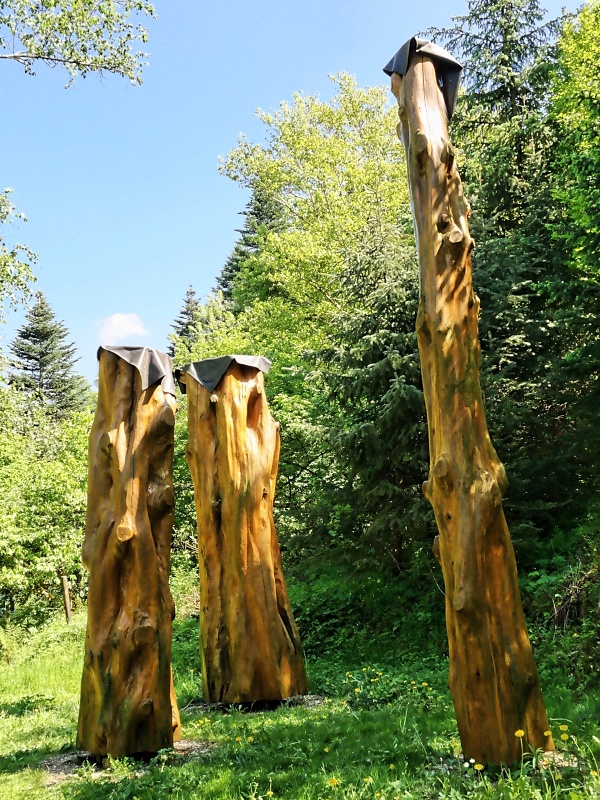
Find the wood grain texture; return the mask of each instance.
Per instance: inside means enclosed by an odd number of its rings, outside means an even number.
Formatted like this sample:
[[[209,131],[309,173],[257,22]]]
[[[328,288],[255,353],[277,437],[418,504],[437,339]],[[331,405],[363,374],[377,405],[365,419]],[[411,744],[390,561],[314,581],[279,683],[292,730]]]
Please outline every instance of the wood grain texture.
[[[139,371],[113,353],[102,351],[100,357],[98,404],[89,440],[88,503],[83,560],[89,571],[88,619],[77,740],[77,747],[97,755],[123,756],[157,752],[179,738],[179,718],[171,671],[171,643],[174,606],[168,583],[173,516],[173,490],[172,477],[175,399],[156,384],[143,391]]]
[[[288,599],[273,516],[273,504],[279,454],[279,426],[271,417],[264,390],[264,375],[256,368],[240,366],[234,361],[212,393],[189,375],[185,375],[188,399],[188,436],[187,455],[194,484],[198,524],[201,607],[201,653],[205,701],[230,703],[277,700],[307,692],[308,687],[301,644]]]
[[[553,749],[539,681],[521,605],[514,552],[502,507],[507,478],[489,437],[479,379],[480,349],[478,333],[479,301],[472,287],[471,252],[474,246],[467,220],[469,213],[448,135],[446,110],[432,59],[416,55],[404,77],[392,75],[392,91],[398,100],[400,121],[398,133],[405,147],[420,268],[420,300],[417,329],[429,430],[430,474],[422,489],[434,508],[439,533],[434,548],[443,568],[450,661],[450,683],[464,755],[483,763],[509,763],[521,758],[521,747]],[[524,730],[522,740],[514,734]]]

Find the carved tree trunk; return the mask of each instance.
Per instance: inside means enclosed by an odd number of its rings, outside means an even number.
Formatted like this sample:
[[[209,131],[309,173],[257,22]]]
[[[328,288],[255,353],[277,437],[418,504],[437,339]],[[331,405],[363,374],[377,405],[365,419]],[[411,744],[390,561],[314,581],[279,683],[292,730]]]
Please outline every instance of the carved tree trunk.
[[[485,763],[509,763],[521,757],[521,746],[553,749],[537,671],[527,633],[519,592],[515,556],[501,503],[508,479],[491,442],[484,413],[479,377],[478,300],[472,289],[471,252],[474,245],[467,223],[469,213],[448,135],[446,108],[431,57],[415,55],[404,78],[394,72],[391,86],[399,104],[399,130],[406,152],[420,267],[420,302],[417,329],[429,429],[430,475],[422,490],[434,509],[439,533],[434,548],[442,564],[446,596],[446,617],[450,657],[449,683],[456,711],[464,756]],[[525,731],[522,740],[515,736],[516,731]]]
[[[259,370],[233,362],[212,393],[190,375],[184,375],[188,398],[189,437],[187,455],[194,483],[198,525],[201,605],[201,652],[205,700],[230,703],[281,699],[306,692],[307,683],[301,643],[288,599],[272,512],[279,455],[279,425],[271,418],[264,390],[264,376]]]
[[[77,741],[78,747],[97,755],[121,756],[157,752],[179,738],[179,718],[171,671],[171,641],[174,606],[168,583],[173,514],[172,474],[175,398],[164,392],[159,381],[143,391],[139,370],[111,352],[101,351],[98,404],[89,440],[88,508],[83,560],[90,572],[86,642]]]

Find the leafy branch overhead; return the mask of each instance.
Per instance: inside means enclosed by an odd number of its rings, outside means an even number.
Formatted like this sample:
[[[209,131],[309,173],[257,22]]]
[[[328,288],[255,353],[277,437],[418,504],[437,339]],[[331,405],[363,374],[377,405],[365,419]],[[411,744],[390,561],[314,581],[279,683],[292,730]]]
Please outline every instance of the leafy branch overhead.
[[[139,84],[146,54],[132,50],[137,43],[146,44],[147,30],[135,21],[138,16],[155,16],[154,7],[145,0],[0,0],[0,59],[12,60],[22,65],[28,74],[34,74],[35,62],[42,62],[51,67],[62,67],[71,75],[70,84],[78,75],[85,77],[90,72],[115,74],[129,78],[132,83]]]
[[[29,282],[33,280],[33,275],[31,267],[37,259],[36,255],[25,245],[17,244],[8,244],[0,235],[0,301],[7,301],[10,305],[14,305],[20,296],[27,294]],[[0,226],[7,225],[19,221],[26,221],[23,213],[17,211],[9,196],[13,189],[6,189],[0,192]],[[5,321],[5,311],[3,306],[0,302],[0,323]]]

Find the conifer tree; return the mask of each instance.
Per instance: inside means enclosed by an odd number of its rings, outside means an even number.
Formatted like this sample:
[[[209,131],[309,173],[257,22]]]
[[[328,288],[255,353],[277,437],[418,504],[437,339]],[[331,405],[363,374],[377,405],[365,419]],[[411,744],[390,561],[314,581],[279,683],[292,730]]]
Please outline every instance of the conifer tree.
[[[53,311],[42,292],[36,292],[34,304],[27,314],[25,325],[18,329],[17,334],[10,346],[13,371],[9,377],[9,383],[21,391],[28,393],[56,418],[62,418],[71,412],[83,407],[87,399],[87,388],[84,379],[73,372],[73,367],[79,359],[75,357],[76,348],[74,343],[66,341],[70,333],[61,321],[57,320]]]
[[[191,284],[187,289],[182,308],[178,316],[171,325],[174,332],[168,336],[170,342],[167,352],[173,358],[175,355],[175,345],[178,340],[183,339],[187,343],[191,344],[195,339],[197,335],[196,325],[198,313],[201,303],[197,296]]]
[[[282,221],[281,206],[274,197],[259,187],[255,187],[244,211],[240,213],[245,217],[243,228],[236,231],[241,235],[217,279],[217,290],[221,291],[225,300],[229,301],[233,300],[233,291],[235,279],[244,264],[260,250],[261,242],[270,230],[277,230],[282,228]]]

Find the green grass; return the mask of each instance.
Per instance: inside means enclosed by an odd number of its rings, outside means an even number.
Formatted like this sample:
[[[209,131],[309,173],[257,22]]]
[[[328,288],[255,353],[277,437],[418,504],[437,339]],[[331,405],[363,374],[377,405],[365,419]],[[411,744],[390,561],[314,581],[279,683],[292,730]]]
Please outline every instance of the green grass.
[[[60,798],[64,800],[114,800],[158,798],[204,799],[265,798],[399,800],[406,798],[508,798],[573,800],[600,797],[600,779],[592,774],[600,760],[600,696],[594,692],[578,698],[555,686],[544,687],[554,729],[561,723],[568,724],[570,738],[564,746],[568,753],[584,757],[579,766],[549,766],[535,769],[530,759],[506,771],[464,769],[458,756],[460,748],[451,702],[445,686],[445,664],[434,659],[411,666],[348,665],[345,669],[329,659],[313,660],[309,667],[314,689],[329,692],[322,705],[279,708],[271,712],[247,713],[235,708],[226,714],[193,708],[201,689],[197,651],[197,622],[189,617],[176,623],[174,642],[174,666],[185,739],[211,743],[202,754],[187,758],[161,754],[148,765],[116,760],[100,773],[84,766],[56,786],[45,786],[46,772],[40,764],[52,755],[73,750],[85,620],[78,615],[70,627],[58,619],[27,637],[25,645],[9,637],[3,642],[4,661],[0,662],[0,798]]]

